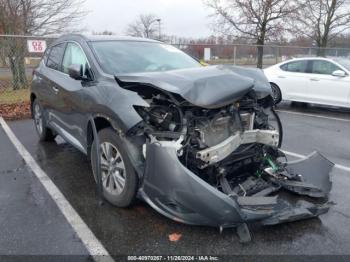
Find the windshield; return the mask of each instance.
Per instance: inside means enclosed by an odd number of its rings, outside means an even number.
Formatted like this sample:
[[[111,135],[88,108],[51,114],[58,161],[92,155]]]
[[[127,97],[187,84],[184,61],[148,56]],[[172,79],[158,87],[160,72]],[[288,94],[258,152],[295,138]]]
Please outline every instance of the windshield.
[[[200,63],[188,55],[173,46],[161,43],[136,41],[99,41],[95,42],[90,42],[98,58],[100,66],[105,73],[112,74],[148,72],[166,71],[170,70],[200,67]]]
[[[345,58],[337,58],[333,60],[335,60],[335,61],[345,68],[350,71],[350,60]]]

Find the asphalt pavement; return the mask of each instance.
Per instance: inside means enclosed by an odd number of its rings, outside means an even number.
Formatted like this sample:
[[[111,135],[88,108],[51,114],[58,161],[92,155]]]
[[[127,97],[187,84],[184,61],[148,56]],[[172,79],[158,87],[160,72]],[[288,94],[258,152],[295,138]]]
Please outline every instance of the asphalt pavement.
[[[81,260],[87,258],[89,253],[79,239],[76,234],[41,184],[22,159],[7,136],[2,128],[0,128],[0,142],[1,140],[0,158],[0,255],[82,255]]]
[[[335,168],[332,174],[333,186],[330,197],[337,204],[326,214],[318,218],[274,226],[250,225],[253,241],[248,244],[241,244],[233,230],[225,230],[221,235],[217,228],[189,226],[174,222],[159,214],[146,204],[139,201],[129,209],[119,209],[106,203],[100,207],[90,164],[84,155],[57,137],[56,143],[39,143],[31,120],[8,122],[17,137],[69,202],[111,255],[200,255],[205,254],[220,255],[350,255],[350,234],[349,230],[350,216],[350,173],[345,169]],[[0,127],[0,254],[88,254],[84,246],[54,203],[28,168]],[[344,167],[350,167],[350,110],[310,106],[291,106],[288,102],[277,107],[284,126],[284,138],[283,149],[290,152],[305,155],[317,150],[335,163]],[[180,240],[176,242],[169,241],[169,235],[174,233],[181,234]]]

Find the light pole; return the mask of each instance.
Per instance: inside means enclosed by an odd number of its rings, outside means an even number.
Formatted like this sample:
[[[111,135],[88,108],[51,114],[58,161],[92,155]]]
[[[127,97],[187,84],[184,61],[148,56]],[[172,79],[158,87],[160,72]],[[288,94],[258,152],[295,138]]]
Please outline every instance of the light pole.
[[[159,35],[158,39],[160,42],[161,38],[161,19],[158,18],[156,21],[158,22],[158,27],[159,25],[158,31]]]
[[[151,27],[151,26],[154,22],[158,22],[158,32],[159,34],[158,39],[160,42],[161,38],[161,19],[159,18],[156,19],[150,22],[149,27]]]

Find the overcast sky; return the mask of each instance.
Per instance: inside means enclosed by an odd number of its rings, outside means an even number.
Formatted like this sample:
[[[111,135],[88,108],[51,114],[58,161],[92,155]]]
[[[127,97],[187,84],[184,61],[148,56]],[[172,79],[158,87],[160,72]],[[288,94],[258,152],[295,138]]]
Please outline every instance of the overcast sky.
[[[210,35],[211,31],[209,25],[208,15],[210,11],[204,7],[202,0],[87,0],[86,7],[90,12],[85,21],[88,31],[96,31],[100,32],[106,30],[114,32],[118,34],[123,35],[128,24],[133,21],[139,14],[152,13],[158,16],[162,19],[162,33],[170,35],[175,35],[189,37],[204,37]]]

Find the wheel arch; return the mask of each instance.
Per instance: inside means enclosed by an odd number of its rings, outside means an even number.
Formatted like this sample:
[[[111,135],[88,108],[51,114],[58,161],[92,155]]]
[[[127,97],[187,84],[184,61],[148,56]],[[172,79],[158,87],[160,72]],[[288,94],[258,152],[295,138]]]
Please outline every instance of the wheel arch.
[[[280,88],[278,84],[275,82],[273,81],[268,82],[271,84],[273,84]]]
[[[87,139],[87,146],[86,150],[88,159],[91,160],[91,152],[92,146],[94,139],[94,135],[92,123],[92,119],[94,122],[96,127],[96,131],[98,132],[103,129],[108,128],[112,128],[116,133],[116,135],[119,135],[126,149],[128,155],[139,177],[143,174],[142,148],[139,147],[139,141],[137,142],[132,139],[127,137],[120,127],[119,129],[118,123],[112,119],[102,115],[98,115],[89,120],[87,126],[87,133],[86,131]]]
[[[87,155],[90,160],[91,156],[91,150],[92,144],[94,140],[93,124],[92,121],[94,122],[96,129],[97,132],[105,128],[112,128],[117,131],[117,130],[112,123],[112,122],[108,117],[102,116],[96,116],[94,117],[88,121],[87,130],[86,136],[87,134]]]

